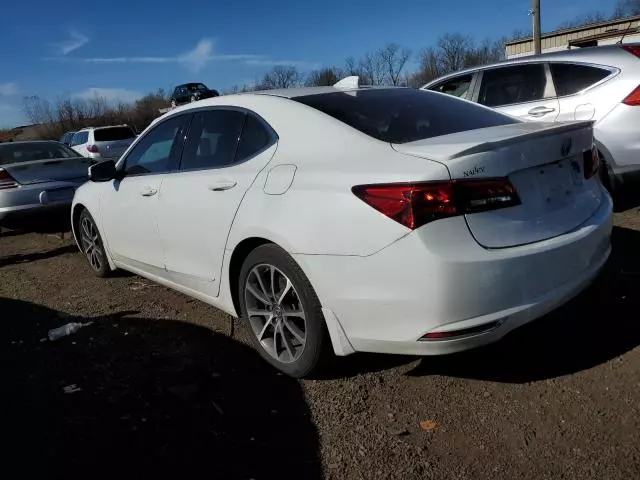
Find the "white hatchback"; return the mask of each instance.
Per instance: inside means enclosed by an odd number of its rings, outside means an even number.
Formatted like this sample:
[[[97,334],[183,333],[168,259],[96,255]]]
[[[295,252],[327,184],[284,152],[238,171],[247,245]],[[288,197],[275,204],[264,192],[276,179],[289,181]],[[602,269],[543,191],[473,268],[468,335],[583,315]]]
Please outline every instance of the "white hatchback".
[[[609,256],[613,204],[597,177],[598,160],[590,121],[561,124],[524,123],[484,107],[443,94],[402,88],[359,88],[352,79],[330,87],[284,90],[217,97],[180,107],[156,120],[117,162],[103,162],[90,167],[90,180],[75,194],[72,217],[75,238],[97,276],[105,276],[116,268],[126,269],[204,301],[246,321],[258,350],[264,358],[287,374],[298,377],[311,373],[325,358],[329,346],[338,356],[363,351],[426,355],[455,352],[491,342],[567,301],[590,284]]]
[[[116,126],[90,127],[82,129],[74,133],[71,139],[70,146],[77,152],[83,156],[91,158],[95,160],[114,159],[118,159],[122,154],[131,144],[136,137],[134,130],[129,125],[118,125]]]

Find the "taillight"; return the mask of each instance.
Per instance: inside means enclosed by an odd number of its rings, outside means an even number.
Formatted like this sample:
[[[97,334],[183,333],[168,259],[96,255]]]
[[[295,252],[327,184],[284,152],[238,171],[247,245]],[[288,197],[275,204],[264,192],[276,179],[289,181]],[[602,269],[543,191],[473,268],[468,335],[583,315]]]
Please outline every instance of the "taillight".
[[[623,103],[630,106],[640,106],[640,85],[634,89],[622,102]]]
[[[583,151],[583,161],[584,175],[585,179],[589,179],[598,173],[600,166],[600,162],[599,153],[595,145],[589,150]]]
[[[15,188],[19,186],[19,185],[11,175],[4,169],[0,168],[0,190]]]
[[[458,180],[437,182],[380,184],[355,186],[351,189],[356,196],[375,209],[392,219],[411,229],[415,229],[437,219],[504,208],[521,204],[520,199],[511,183],[505,178],[474,180]]]
[[[634,45],[624,45],[621,47],[630,53],[640,58],[640,45],[636,44],[632,44]]]
[[[99,151],[98,147],[96,145],[92,145],[92,144],[87,146],[87,150],[91,153],[98,153]]]

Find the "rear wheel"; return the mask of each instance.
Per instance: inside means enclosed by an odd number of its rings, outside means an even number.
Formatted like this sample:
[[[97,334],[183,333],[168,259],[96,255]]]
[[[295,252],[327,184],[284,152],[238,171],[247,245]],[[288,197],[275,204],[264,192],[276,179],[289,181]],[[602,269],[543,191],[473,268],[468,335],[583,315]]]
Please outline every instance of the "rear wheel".
[[[175,108],[177,107],[177,103],[175,99],[171,99],[171,108]]]
[[[319,300],[307,277],[297,264],[285,251],[274,245],[268,244],[257,248],[249,254],[243,265],[239,278],[239,299],[241,314],[249,327],[252,341],[263,358],[287,375],[298,378],[310,375],[313,371],[317,371],[331,357],[329,340]]]
[[[79,217],[78,226],[80,237],[80,244],[82,251],[85,255],[94,274],[99,277],[103,278],[108,276],[111,272],[100,234],[94,220],[87,210],[84,210]]]
[[[190,98],[190,102],[192,103],[196,101],[197,99],[195,95],[192,95]]]

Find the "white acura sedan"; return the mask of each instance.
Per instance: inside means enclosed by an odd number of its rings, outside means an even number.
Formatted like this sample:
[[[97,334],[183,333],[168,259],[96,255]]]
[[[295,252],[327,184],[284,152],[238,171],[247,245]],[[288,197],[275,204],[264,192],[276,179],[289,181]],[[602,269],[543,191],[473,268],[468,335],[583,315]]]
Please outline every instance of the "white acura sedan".
[[[128,270],[208,303],[246,321],[262,356],[286,374],[302,378],[328,359],[325,354],[347,355],[359,351],[425,355],[450,353],[486,344],[568,301],[592,281],[609,256],[613,204],[597,177],[598,164],[590,121],[561,124],[525,123],[487,108],[443,94],[403,88],[363,88],[350,78],[333,86],[222,96],[179,107],[154,121],[116,163],[106,161],[89,168],[90,181],[77,190],[71,210],[75,239],[97,276],[105,276],[117,268]]]

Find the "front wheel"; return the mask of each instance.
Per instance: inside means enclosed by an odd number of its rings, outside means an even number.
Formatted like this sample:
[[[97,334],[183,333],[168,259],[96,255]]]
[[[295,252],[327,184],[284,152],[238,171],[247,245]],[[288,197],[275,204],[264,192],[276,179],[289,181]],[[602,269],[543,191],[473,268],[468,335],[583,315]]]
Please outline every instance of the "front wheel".
[[[107,277],[111,271],[108,262],[107,257],[100,234],[94,220],[88,211],[84,210],[81,214],[78,222],[78,226],[80,231],[80,244],[82,251],[85,255],[92,270],[95,275],[102,278]]]
[[[268,244],[257,248],[249,254],[244,263],[239,278],[240,308],[242,317],[247,323],[250,330],[252,341],[263,358],[287,375],[297,378],[307,376],[321,367],[331,358],[330,343],[319,300],[307,277],[292,257],[276,245]]]

